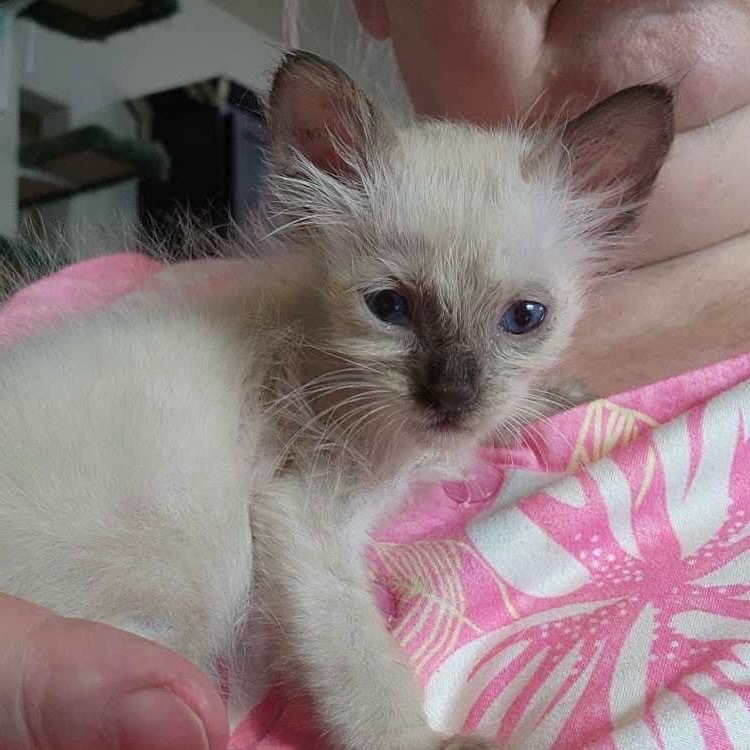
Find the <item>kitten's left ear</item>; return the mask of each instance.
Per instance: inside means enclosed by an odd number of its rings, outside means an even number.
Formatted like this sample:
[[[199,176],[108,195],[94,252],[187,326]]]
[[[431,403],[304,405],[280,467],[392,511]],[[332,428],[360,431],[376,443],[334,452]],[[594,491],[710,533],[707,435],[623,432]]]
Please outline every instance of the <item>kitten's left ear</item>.
[[[383,117],[355,83],[338,67],[310,53],[295,51],[286,55],[273,80],[269,101],[269,117],[275,166],[282,172],[290,171],[295,150],[318,168],[335,177],[352,178],[366,168],[370,154],[387,127]]]
[[[616,233],[631,227],[651,193],[656,179],[670,150],[674,137],[674,100],[670,90],[660,85],[642,85],[625,89],[603,101],[568,124],[563,135],[563,144],[568,154],[574,189],[579,193],[595,193],[601,195],[606,217],[599,229],[608,233]]]

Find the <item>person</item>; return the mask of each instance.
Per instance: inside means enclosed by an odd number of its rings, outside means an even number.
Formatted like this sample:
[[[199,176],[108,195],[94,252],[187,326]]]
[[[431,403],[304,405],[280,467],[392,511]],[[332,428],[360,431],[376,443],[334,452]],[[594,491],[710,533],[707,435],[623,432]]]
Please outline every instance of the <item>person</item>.
[[[206,677],[197,668],[161,646],[101,624],[59,617],[39,606],[0,593],[0,746],[5,750],[106,750],[225,750],[229,731],[223,704]]]
[[[428,116],[455,117],[490,125],[526,118],[529,123],[545,117],[573,116],[615,91],[644,82],[663,82],[676,87],[678,136],[633,245],[625,250],[640,268],[603,284],[586,317],[569,357],[568,370],[600,395],[620,392],[750,350],[750,132],[750,3],[745,0],[633,0],[629,3],[594,0],[412,0],[354,0],[361,24],[374,38],[390,40],[416,112]]]
[[[376,39],[390,39],[415,109],[422,115],[465,118],[489,126],[521,118],[530,123],[549,117],[572,116],[618,89],[649,80],[676,83],[678,139],[630,253],[637,250],[638,268],[602,283],[571,353],[567,367],[600,394],[621,391],[750,350],[750,87],[750,4],[745,0],[632,0],[626,3],[591,0],[353,0],[362,27]],[[221,700],[197,670],[163,648],[102,625],[64,619],[31,604],[0,595],[0,747],[15,750],[85,748],[224,750],[228,730]]]

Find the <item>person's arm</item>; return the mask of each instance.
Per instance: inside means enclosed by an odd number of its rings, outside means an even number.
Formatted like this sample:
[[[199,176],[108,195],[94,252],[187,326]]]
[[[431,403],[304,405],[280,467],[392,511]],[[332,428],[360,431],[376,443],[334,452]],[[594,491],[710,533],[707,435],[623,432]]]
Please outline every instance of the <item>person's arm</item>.
[[[594,296],[567,356],[564,371],[571,379],[584,382],[593,393],[602,397],[632,389],[745,353],[750,349],[747,302],[750,289],[750,239],[742,237],[711,248],[634,270],[604,281]]]

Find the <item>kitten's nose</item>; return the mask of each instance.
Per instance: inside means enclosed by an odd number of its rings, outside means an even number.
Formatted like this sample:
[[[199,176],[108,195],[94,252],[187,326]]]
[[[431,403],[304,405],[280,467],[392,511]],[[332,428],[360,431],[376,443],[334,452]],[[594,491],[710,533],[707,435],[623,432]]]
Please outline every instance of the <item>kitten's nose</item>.
[[[439,411],[456,416],[473,406],[477,399],[478,387],[478,369],[476,359],[472,353],[464,350],[458,350],[445,353],[430,360],[426,373],[425,382],[425,394],[428,404]]]

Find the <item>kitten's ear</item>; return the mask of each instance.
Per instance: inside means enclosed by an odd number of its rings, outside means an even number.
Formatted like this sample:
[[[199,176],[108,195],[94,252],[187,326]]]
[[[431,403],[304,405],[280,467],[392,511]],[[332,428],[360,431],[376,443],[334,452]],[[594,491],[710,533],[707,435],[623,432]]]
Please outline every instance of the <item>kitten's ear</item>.
[[[273,80],[269,101],[269,118],[276,169],[282,172],[290,171],[295,150],[318,168],[336,177],[354,178],[366,166],[370,152],[385,128],[383,117],[353,81],[338,67],[310,53],[295,51],[286,55]]]
[[[615,233],[631,227],[650,194],[671,147],[674,137],[674,99],[669,89],[658,85],[642,85],[626,89],[606,99],[568,124],[563,134],[563,143],[569,157],[574,189],[579,193],[597,193],[602,195],[607,218],[599,229],[607,233]]]

